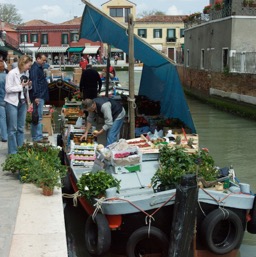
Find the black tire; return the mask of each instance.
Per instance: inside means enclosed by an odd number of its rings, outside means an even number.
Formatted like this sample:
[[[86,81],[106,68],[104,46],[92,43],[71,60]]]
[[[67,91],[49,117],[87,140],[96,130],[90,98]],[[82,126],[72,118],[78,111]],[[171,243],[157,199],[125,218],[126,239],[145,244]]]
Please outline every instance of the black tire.
[[[133,232],[131,236],[129,238],[127,243],[126,250],[127,257],[137,257],[142,256],[146,254],[150,254],[157,253],[161,252],[161,257],[166,257],[168,254],[168,246],[169,244],[167,236],[159,229],[155,227],[150,226],[150,235],[149,232],[149,226],[145,226],[140,228]]]
[[[86,222],[85,229],[85,241],[86,247],[89,253],[96,256],[99,256],[109,251],[111,244],[111,232],[106,218],[103,214],[99,213],[98,213],[93,220],[92,216],[89,216]]]
[[[218,208],[209,213],[206,217],[202,223],[201,231],[202,237],[210,251],[217,254],[226,254],[237,248],[241,243],[243,237],[244,231],[241,219],[239,217],[237,214],[230,210],[225,209],[221,208]]]
[[[250,211],[251,220],[247,223],[247,231],[252,234],[256,234],[256,195],[255,195],[253,207]]]

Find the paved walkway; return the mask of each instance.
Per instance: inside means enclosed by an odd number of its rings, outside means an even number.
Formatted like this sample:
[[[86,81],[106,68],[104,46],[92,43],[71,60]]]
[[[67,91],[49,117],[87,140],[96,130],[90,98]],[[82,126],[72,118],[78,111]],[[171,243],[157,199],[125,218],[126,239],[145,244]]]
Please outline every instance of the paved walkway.
[[[2,166],[0,166],[0,257],[68,257],[67,250],[65,226],[63,210],[61,189],[55,189],[53,196],[47,197],[42,195],[40,189],[31,184],[21,184],[18,179],[17,175],[2,171]],[[0,142],[0,164],[4,163],[7,153],[7,143]],[[50,139],[56,142],[55,138]]]

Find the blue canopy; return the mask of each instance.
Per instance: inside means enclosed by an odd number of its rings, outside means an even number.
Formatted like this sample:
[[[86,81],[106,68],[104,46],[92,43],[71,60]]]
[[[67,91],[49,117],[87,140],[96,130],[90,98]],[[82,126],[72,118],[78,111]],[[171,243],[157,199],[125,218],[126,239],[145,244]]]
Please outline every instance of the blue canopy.
[[[189,108],[187,104],[175,64],[174,66],[169,59],[140,38],[136,35],[134,35],[134,58],[143,61],[143,68],[139,91],[139,95],[144,95],[155,101],[160,101],[161,105],[161,115],[167,118],[177,118],[184,122],[192,131],[194,133],[196,132]],[[80,30],[80,38],[85,38],[95,42],[98,41],[113,45],[117,48],[121,49],[128,54],[129,52],[129,48],[127,28],[114,20],[86,1],[83,0],[86,4],[82,18]]]

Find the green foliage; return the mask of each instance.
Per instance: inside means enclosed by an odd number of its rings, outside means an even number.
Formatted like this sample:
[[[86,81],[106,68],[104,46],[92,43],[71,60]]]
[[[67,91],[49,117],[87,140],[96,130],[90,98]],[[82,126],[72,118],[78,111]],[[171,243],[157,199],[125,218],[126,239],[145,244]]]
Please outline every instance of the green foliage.
[[[18,11],[14,4],[0,4],[0,16],[2,21],[13,24],[20,24],[22,22],[22,18],[21,17],[18,13]]]
[[[25,183],[25,182],[29,183],[30,182],[40,185],[47,184],[49,188],[54,188],[54,186],[60,187],[61,185],[59,181],[62,178],[66,175],[66,166],[62,165],[59,156],[60,149],[50,145],[30,144],[28,143],[18,148],[17,154],[12,154],[7,157],[5,161],[2,165],[4,171],[9,171],[13,173],[18,172],[20,176],[20,180]]]
[[[115,178],[111,175],[102,170],[95,173],[88,172],[88,173],[83,174],[77,183],[78,188],[80,192],[86,199],[91,200],[93,198],[101,196],[105,194],[106,189],[114,187],[117,187],[117,190],[121,189],[120,188],[120,181]]]
[[[138,18],[142,18],[152,16],[158,15],[159,16],[160,14],[161,16],[166,14],[165,13],[161,11],[157,10],[152,10],[148,11],[144,11],[138,14],[137,17]]]
[[[157,188],[159,185],[168,187],[170,185],[177,184],[182,176],[188,174],[194,174],[198,173],[198,177],[204,177],[205,180],[215,180],[217,177],[217,171],[214,165],[214,160],[204,148],[202,150],[194,154],[188,154],[184,148],[178,147],[174,148],[170,148],[167,146],[163,146],[159,151],[159,158],[160,166],[152,178],[151,181],[153,189]]]

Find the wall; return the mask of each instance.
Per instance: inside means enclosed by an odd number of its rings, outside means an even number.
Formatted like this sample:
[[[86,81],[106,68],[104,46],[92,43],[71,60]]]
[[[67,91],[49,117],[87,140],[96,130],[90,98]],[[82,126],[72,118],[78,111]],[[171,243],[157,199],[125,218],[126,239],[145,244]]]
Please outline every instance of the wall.
[[[227,74],[215,72],[209,72],[201,70],[191,69],[186,68],[183,66],[177,66],[177,70],[179,74],[182,85],[188,90],[195,94],[208,97],[212,93],[222,96],[242,101],[256,105],[256,75],[246,74],[235,74],[231,73]]]
[[[184,50],[185,56],[185,60],[187,60],[188,56],[188,49],[189,51],[189,67],[196,69],[201,69],[201,50],[204,49],[205,55],[205,62],[204,69],[216,71],[222,71],[222,49],[227,47],[230,51],[231,43],[231,33],[232,21],[231,17],[224,18],[226,19],[215,20],[199,26],[193,27],[189,29],[185,30],[185,45]],[[187,61],[184,62],[187,66]]]

